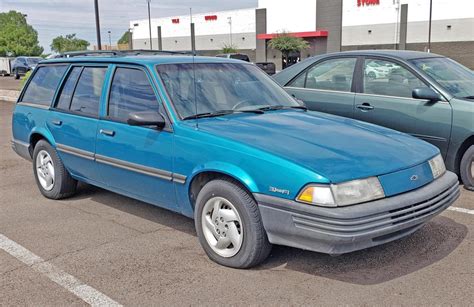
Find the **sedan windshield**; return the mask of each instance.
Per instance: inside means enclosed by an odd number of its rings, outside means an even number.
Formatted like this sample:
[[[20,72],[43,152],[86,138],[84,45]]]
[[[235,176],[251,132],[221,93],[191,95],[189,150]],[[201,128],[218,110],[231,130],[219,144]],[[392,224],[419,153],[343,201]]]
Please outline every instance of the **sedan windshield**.
[[[35,65],[33,64],[38,64],[42,58],[38,58],[32,57],[33,58],[28,58],[26,59],[28,63],[28,64],[32,65],[31,64]]]
[[[427,58],[423,59],[418,59],[410,61],[425,73],[432,78],[447,90],[454,96],[460,98],[469,98],[474,96],[474,73],[467,68],[452,60],[447,58]]]
[[[300,107],[300,105],[269,77],[255,66],[247,64],[221,63],[194,63],[194,70],[192,62],[183,64],[164,64],[157,67],[158,72],[175,107],[181,118],[189,118],[201,114],[232,114],[233,112],[255,110],[272,106],[278,106],[282,108]]]

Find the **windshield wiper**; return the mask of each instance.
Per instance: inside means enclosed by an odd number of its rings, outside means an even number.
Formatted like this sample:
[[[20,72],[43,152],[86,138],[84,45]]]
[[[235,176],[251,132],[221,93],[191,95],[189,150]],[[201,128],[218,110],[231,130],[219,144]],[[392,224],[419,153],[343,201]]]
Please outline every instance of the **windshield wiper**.
[[[215,117],[221,116],[238,113],[250,113],[261,114],[265,113],[261,110],[218,110],[220,111],[199,113],[197,114],[184,117],[183,120],[194,119],[200,118]]]
[[[468,99],[474,99],[474,95],[470,96],[463,97],[461,98]]]
[[[258,108],[258,110],[265,111],[269,111],[287,109],[300,109],[306,111],[309,109],[307,107],[302,105],[298,106],[293,106],[275,105],[269,105],[264,107]]]

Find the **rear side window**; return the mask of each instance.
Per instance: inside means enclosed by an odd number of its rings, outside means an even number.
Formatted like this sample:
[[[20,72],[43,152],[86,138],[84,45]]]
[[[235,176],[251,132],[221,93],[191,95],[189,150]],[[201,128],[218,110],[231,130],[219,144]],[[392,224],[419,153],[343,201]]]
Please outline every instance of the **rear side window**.
[[[158,110],[158,102],[148,78],[145,72],[139,69],[125,68],[117,68],[113,78],[109,99],[108,116],[115,119],[126,120],[131,112],[136,112],[154,110]]]
[[[25,91],[21,101],[24,102],[47,106],[51,105],[54,95],[59,84],[67,68],[67,65],[54,65],[52,66],[43,66],[38,68],[29,84]]]
[[[82,67],[74,67],[69,74],[69,75],[62,89],[59,100],[56,106],[56,108],[64,110],[69,110],[70,105],[74,89],[80,74],[82,70]]]
[[[90,116],[98,116],[99,107],[103,84],[104,79],[107,67],[85,67],[83,70],[75,89],[70,108],[71,111],[81,113]]]

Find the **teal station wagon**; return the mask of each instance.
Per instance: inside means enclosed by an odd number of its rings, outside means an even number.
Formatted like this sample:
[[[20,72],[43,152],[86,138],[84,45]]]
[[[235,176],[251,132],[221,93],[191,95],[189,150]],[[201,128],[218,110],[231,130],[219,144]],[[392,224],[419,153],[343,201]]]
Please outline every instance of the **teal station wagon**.
[[[345,253],[382,244],[411,234],[454,202],[460,194],[456,175],[446,170],[438,148],[403,133],[350,119],[309,111],[254,65],[236,60],[176,55],[163,55],[137,51],[91,54],[76,54],[39,63],[21,94],[13,114],[13,149],[21,156],[32,161],[34,175],[40,191],[47,198],[58,199],[74,195],[78,180],[177,212],[194,219],[199,241],[210,258],[223,265],[239,268],[251,267],[263,261],[269,254],[272,243],[332,254]]]

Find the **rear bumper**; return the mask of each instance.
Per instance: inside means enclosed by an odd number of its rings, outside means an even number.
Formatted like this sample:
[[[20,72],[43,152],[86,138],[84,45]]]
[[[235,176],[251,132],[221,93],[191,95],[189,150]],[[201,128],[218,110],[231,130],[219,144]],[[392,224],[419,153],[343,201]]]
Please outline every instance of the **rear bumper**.
[[[459,185],[457,176],[450,172],[446,174],[429,184],[416,190],[388,198],[357,205],[335,208],[326,208],[309,205],[261,194],[254,194],[259,206],[264,226],[271,243],[283,245],[330,254],[342,254],[378,245],[401,238],[414,232],[430,219],[440,213],[452,204],[460,195]]]
[[[12,148],[18,155],[27,160],[30,161],[32,160],[31,155],[30,148],[30,144],[17,140],[12,140],[11,142],[11,146]]]

